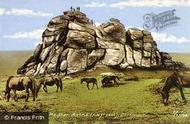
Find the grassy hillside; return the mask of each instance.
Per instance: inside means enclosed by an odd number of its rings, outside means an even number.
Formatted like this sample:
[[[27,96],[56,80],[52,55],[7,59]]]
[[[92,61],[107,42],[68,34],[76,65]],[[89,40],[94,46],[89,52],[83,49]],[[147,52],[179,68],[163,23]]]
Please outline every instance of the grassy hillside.
[[[180,123],[190,123],[189,117],[190,115],[190,105],[189,101],[190,95],[190,89],[185,89],[185,95],[189,102],[185,105],[181,100],[180,95],[178,91],[172,92],[169,101],[169,106],[164,106],[161,101],[160,93],[152,92],[164,84],[157,83],[172,72],[162,70],[158,71],[138,70],[131,70],[120,72],[115,71],[113,72],[122,73],[121,77],[121,84],[123,84],[118,87],[104,88],[101,87],[101,82],[102,78],[99,73],[106,72],[114,71],[109,68],[99,68],[95,71],[84,72],[74,76],[72,76],[72,79],[63,79],[64,87],[63,92],[56,93],[56,86],[48,87],[48,93],[45,93],[41,88],[39,96],[34,103],[30,97],[29,102],[24,102],[24,91],[17,92],[19,97],[18,103],[12,100],[8,102],[2,98],[5,84],[8,76],[14,74],[19,66],[33,53],[29,52],[0,52],[0,111],[48,111],[50,114],[50,124],[59,123],[83,123],[85,120],[85,123],[107,124],[112,123],[109,121],[116,121],[115,123],[157,123],[173,123],[171,124]],[[99,89],[88,90],[85,84],[80,84],[80,78],[87,76],[92,76],[97,77]],[[187,64],[189,63],[188,55],[171,54],[175,60],[183,60]],[[136,76],[141,80],[137,81],[126,81],[127,78]]]
[[[7,75],[16,74],[16,72],[19,66],[20,67],[27,59],[28,58],[32,55],[32,52],[30,51],[4,51],[6,52],[0,51],[0,75]]]
[[[184,53],[171,53],[170,55],[172,56],[173,60],[177,61],[182,62],[188,67],[190,67],[190,54]]]
[[[32,55],[32,51],[0,51],[0,76],[3,75],[9,75],[14,74],[12,75],[16,74],[16,70]],[[190,67],[190,54],[175,53],[171,53],[172,58],[176,61],[179,61],[185,63],[186,66]]]
[[[96,77],[98,80],[99,89],[88,90],[85,84],[80,84],[80,77],[76,77],[71,79],[64,79],[64,88],[63,92],[56,93],[56,86],[48,87],[48,94],[41,90],[39,96],[35,102],[30,98],[28,103],[24,102],[23,96],[25,92],[17,92],[20,99],[16,102],[11,99],[11,101],[7,103],[4,99],[0,100],[0,111],[26,111],[24,112],[33,111],[46,111],[50,112],[50,123],[62,123],[66,121],[76,122],[77,121],[88,121],[99,124],[100,122],[107,123],[111,120],[126,123],[174,123],[190,123],[188,115],[190,115],[190,102],[186,105],[183,104],[180,97],[179,92],[172,93],[170,99],[169,106],[164,106],[161,101],[161,97],[160,94],[156,94],[149,90],[149,87],[156,86],[161,79],[142,79],[138,81],[125,81],[125,75],[121,80],[122,85],[118,87],[106,88],[101,88],[101,84],[100,82],[102,78],[98,75],[98,71]],[[1,93],[4,89],[5,81],[2,81],[0,87]],[[185,92],[186,97],[189,98],[190,89],[186,89]]]

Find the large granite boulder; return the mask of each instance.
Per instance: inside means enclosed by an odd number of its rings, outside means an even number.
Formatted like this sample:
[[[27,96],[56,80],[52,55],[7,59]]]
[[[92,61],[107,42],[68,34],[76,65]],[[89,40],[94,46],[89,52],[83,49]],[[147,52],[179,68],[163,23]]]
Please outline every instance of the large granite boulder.
[[[35,49],[33,53],[33,58],[34,56],[35,61],[39,61],[39,57],[41,52],[42,52],[42,44],[38,44]]]
[[[104,57],[102,61],[103,64],[110,66],[115,66],[120,64],[123,60],[125,58],[125,54],[124,45],[120,44],[121,43],[109,42],[105,41],[99,38],[97,38],[98,47],[106,50]]]
[[[96,33],[97,37],[102,39],[103,41],[112,42],[120,43],[125,44],[126,40],[125,32],[126,32],[124,25],[117,19],[112,18],[111,20],[110,18],[110,22],[102,24],[103,25],[98,26],[97,30],[96,28]]]
[[[87,66],[87,60],[88,54],[86,49],[69,49],[69,51],[67,55],[67,74],[69,74],[79,72],[85,70]]]
[[[142,58],[142,52],[140,51],[133,50],[134,61],[136,66],[140,67],[141,66]]]
[[[119,49],[106,49],[106,51],[104,59],[103,58],[102,62],[104,65],[113,66],[119,65],[123,60],[125,56],[124,57],[125,53],[124,55],[124,48],[123,50],[121,49],[117,50]]]
[[[32,55],[17,71],[18,74],[24,74],[30,76],[47,75],[45,74],[56,73],[71,74],[76,73],[90,69],[94,67],[100,67],[100,64],[108,66],[119,69],[125,69],[129,68],[131,69],[136,67],[141,68],[148,68],[155,67],[172,68],[175,63],[169,54],[164,52],[160,52],[150,32],[142,30],[135,28],[130,28],[126,30],[124,25],[117,19],[112,18],[109,22],[101,24],[100,26],[96,27],[92,20],[88,19],[85,14],[77,10],[72,9],[72,10],[63,12],[63,15],[56,16],[50,20],[46,28],[42,34],[42,42],[38,44]]]
[[[105,53],[106,50],[104,49],[95,49],[97,50],[93,50],[88,54],[87,65],[88,67],[92,67],[93,66],[104,57]]]
[[[134,41],[135,40],[142,40],[143,34],[142,30],[141,30],[137,28],[129,28],[126,34],[128,38],[129,39]]]
[[[92,24],[88,18],[85,16],[87,15],[79,11],[67,11],[63,12],[63,13],[65,17],[66,19],[67,17],[67,20],[74,22],[78,22],[82,24]]]
[[[68,28],[72,30],[76,30],[82,32],[86,32],[94,36],[96,35],[95,32],[96,27],[94,25],[90,24],[83,24],[75,22],[70,22],[68,26]]]
[[[96,47],[96,44],[95,37],[90,34],[86,32],[83,32],[75,30],[70,30],[67,35],[67,37],[66,41],[64,45],[70,48],[77,48],[75,49],[80,48],[85,48],[92,49]]]
[[[129,64],[130,65],[134,65],[134,61],[133,52],[132,48],[128,45],[125,45],[125,49],[126,51],[125,56],[126,54],[126,60]]]

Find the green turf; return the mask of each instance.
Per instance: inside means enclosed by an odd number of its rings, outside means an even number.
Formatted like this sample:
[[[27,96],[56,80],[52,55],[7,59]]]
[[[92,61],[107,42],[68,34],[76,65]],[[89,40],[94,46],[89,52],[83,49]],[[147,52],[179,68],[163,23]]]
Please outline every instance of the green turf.
[[[182,62],[188,67],[190,67],[190,54],[186,53],[171,53],[170,55],[172,56],[173,60],[177,61]]]
[[[15,76],[16,72],[16,71],[27,59],[28,58],[32,55],[32,52],[30,51],[0,51],[0,76],[3,75],[3,76],[6,75],[14,74]]]
[[[111,123],[110,120],[115,121],[119,121],[119,123],[186,123],[190,123],[189,117],[190,115],[190,105],[189,101],[185,106],[183,103],[180,96],[178,91],[174,92],[171,94],[169,106],[164,106],[161,101],[161,97],[160,94],[156,94],[149,88],[153,86],[156,88],[160,86],[158,83],[162,78],[170,74],[170,72],[162,70],[163,71],[133,70],[124,71],[121,73],[125,74],[121,77],[121,85],[118,87],[102,88],[100,83],[102,78],[99,74],[103,72],[115,71],[109,68],[100,68],[95,71],[93,71],[86,73],[84,72],[79,74],[71,79],[63,79],[64,84],[64,88],[63,92],[56,93],[56,86],[48,87],[48,93],[46,93],[41,90],[39,96],[35,102],[33,102],[31,97],[27,103],[25,103],[23,98],[18,100],[18,102],[13,101],[7,102],[3,99],[0,100],[0,111],[46,111],[50,112],[50,123],[79,123],[95,123],[100,124]],[[0,89],[1,97],[3,92],[8,75],[15,74],[16,68],[20,66],[24,62],[28,56],[30,56],[31,52],[25,53],[26,52],[8,53],[10,57],[6,58],[6,53],[0,52],[1,57],[0,63],[4,67],[0,66],[1,71],[0,76]],[[99,87],[98,89],[88,90],[85,84],[80,84],[80,78],[85,76],[94,76],[98,79],[98,83]],[[126,78],[131,76],[135,76],[139,77],[140,81],[125,81],[125,77]],[[190,94],[190,89],[185,89],[185,94],[187,99],[189,100]],[[25,92],[18,92],[19,97],[23,96]]]
[[[70,120],[74,121],[85,120],[97,120],[101,121],[106,120],[119,120],[139,122],[140,120],[152,122],[162,122],[166,121],[178,122],[185,122],[189,121],[186,116],[190,114],[189,108],[190,104],[184,105],[182,103],[178,92],[172,94],[169,106],[165,106],[161,103],[161,99],[159,94],[153,94],[151,91],[147,90],[150,85],[155,84],[161,80],[159,79],[143,79],[139,81],[120,81],[125,84],[118,87],[106,88],[101,88],[101,84],[99,82],[99,89],[88,90],[86,86],[79,83],[81,81],[77,78],[70,80],[64,80],[64,91],[56,93],[56,87],[48,87],[49,94],[47,94],[41,90],[37,99],[34,103],[31,98],[30,98],[28,103],[24,103],[24,99],[19,99],[19,101],[15,103],[12,99],[9,103],[2,99],[0,103],[1,108],[5,109],[9,111],[49,111],[50,113],[51,122],[63,121]],[[186,88],[185,92],[188,99],[190,90]],[[25,92],[18,92],[18,96],[22,96]],[[185,116],[178,120],[175,116]],[[0,90],[4,90],[4,86],[2,84]],[[99,81],[102,78],[97,77]]]

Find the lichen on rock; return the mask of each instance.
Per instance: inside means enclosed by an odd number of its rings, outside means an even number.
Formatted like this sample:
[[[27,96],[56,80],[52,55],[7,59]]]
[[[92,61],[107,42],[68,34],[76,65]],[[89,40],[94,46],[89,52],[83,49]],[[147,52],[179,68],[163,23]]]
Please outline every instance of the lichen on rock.
[[[104,64],[104,65],[120,69],[135,68],[135,67],[142,68],[161,67],[168,68],[172,68],[175,64],[169,54],[164,52],[160,52],[150,32],[134,28],[125,29],[125,26],[117,19],[111,18],[108,23],[104,23],[96,27],[93,23],[86,15],[78,10],[76,11],[70,10],[72,11],[66,11],[61,15],[55,17],[50,20],[45,30],[42,35],[42,41],[37,46],[32,55],[17,71],[18,74],[22,74],[34,76],[39,75],[43,75],[53,73],[59,73],[70,74],[80,72],[94,67],[98,64]]]

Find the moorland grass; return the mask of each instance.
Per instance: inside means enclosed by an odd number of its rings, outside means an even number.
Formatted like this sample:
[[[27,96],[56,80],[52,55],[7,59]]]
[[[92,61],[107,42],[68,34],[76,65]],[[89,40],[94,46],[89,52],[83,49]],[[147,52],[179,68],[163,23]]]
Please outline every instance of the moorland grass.
[[[178,91],[171,93],[170,101],[168,106],[164,106],[161,101],[161,97],[159,93],[155,93],[149,88],[153,86],[156,87],[161,85],[158,82],[171,73],[170,71],[162,70],[157,70],[153,71],[149,70],[130,70],[122,71],[123,76],[121,78],[121,83],[123,84],[118,87],[104,88],[101,87],[101,81],[102,77],[99,75],[104,72],[110,72],[121,73],[121,71],[117,71],[110,68],[98,68],[94,71],[83,72],[77,75],[72,76],[72,79],[63,79],[64,85],[63,92],[56,93],[56,86],[48,87],[48,93],[43,92],[45,91],[40,90],[39,96],[35,102],[32,101],[32,98],[29,98],[29,102],[26,103],[24,98],[20,99],[16,102],[11,99],[11,101],[7,102],[3,99],[0,100],[0,111],[44,111],[48,111],[50,114],[50,123],[66,123],[71,121],[71,123],[94,123],[101,124],[111,123],[110,120],[114,121],[118,121],[122,123],[190,123],[189,117],[190,115],[190,106],[189,101],[186,105],[182,103],[180,95]],[[8,75],[14,75],[17,67],[21,65],[31,53],[18,53],[13,57],[10,52],[11,59],[6,59],[0,55],[0,64],[5,67],[0,66],[0,94],[2,95]],[[94,87],[94,90],[88,90],[85,84],[80,84],[80,78],[86,76],[93,76],[97,78],[99,88]],[[139,78],[139,81],[125,81],[125,77],[136,76]],[[190,89],[186,88],[184,92],[188,101],[190,96]],[[23,96],[24,92],[17,92],[19,97]],[[12,63],[14,65],[9,65]]]

